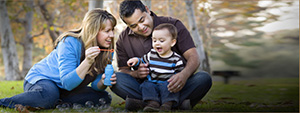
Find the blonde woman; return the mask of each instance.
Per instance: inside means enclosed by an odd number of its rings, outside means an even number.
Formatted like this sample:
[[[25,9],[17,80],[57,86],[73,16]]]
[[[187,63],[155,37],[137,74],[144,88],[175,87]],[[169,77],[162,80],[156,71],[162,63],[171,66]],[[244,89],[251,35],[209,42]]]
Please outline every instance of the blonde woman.
[[[20,110],[21,108],[36,107],[48,109],[55,107],[58,102],[63,103],[68,103],[72,104],[75,103],[84,105],[88,100],[98,105],[99,99],[110,105],[111,99],[108,92],[104,91],[106,87],[103,83],[105,77],[104,73],[104,69],[107,64],[111,62],[111,52],[100,51],[100,49],[112,49],[113,47],[114,28],[116,24],[116,20],[115,17],[106,11],[101,9],[95,9],[88,12],[85,16],[79,29],[69,31],[64,33],[57,38],[55,48],[48,56],[33,66],[25,77],[24,84],[24,93],[19,94],[9,98],[4,98],[0,100],[0,106],[5,107],[13,108],[15,107]],[[116,76],[112,74],[111,84],[116,84]],[[87,86],[91,82],[91,87]]]

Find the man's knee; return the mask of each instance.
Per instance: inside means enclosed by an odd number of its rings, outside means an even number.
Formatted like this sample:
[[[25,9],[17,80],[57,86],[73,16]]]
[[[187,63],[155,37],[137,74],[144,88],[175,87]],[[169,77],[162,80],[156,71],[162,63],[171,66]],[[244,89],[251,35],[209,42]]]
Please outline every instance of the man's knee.
[[[197,72],[193,77],[193,79],[198,81],[199,83],[199,79],[203,85],[204,84],[211,86],[212,84],[212,80],[210,74],[204,71],[199,71],[201,72]]]

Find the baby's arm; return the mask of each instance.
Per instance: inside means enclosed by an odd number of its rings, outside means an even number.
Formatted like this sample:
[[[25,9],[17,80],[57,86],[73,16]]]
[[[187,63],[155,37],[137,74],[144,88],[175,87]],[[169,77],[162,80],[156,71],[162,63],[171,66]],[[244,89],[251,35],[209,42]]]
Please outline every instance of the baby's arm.
[[[135,57],[132,57],[134,58],[130,58],[127,62],[127,65],[131,67],[134,66],[139,63],[139,58]]]

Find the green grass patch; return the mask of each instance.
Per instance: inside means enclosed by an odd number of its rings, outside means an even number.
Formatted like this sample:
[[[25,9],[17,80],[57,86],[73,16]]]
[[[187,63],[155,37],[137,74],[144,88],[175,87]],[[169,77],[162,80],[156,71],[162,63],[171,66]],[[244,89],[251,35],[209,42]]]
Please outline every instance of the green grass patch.
[[[299,78],[262,78],[258,79],[254,79],[234,81],[230,81],[230,84],[223,84],[223,82],[213,82],[213,86],[206,96],[195,106],[191,112],[299,112]],[[9,97],[23,92],[23,81],[0,81],[0,98]],[[116,94],[111,93],[113,98],[111,106],[113,111],[117,112],[121,112],[125,111],[123,106],[125,105],[124,100],[115,95]],[[85,109],[75,110],[71,109],[67,110],[61,110],[57,109],[47,110],[41,112],[99,112],[102,110],[96,109]],[[12,109],[0,108],[0,112],[10,112],[15,111]],[[108,89],[106,89],[110,92],[112,92]]]

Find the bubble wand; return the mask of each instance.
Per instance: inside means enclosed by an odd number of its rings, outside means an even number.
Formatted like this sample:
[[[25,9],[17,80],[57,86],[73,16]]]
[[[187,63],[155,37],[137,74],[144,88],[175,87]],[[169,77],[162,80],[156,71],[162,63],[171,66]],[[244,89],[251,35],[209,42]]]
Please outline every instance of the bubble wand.
[[[113,53],[114,51],[114,49],[101,49],[99,48],[100,51],[107,51]]]

